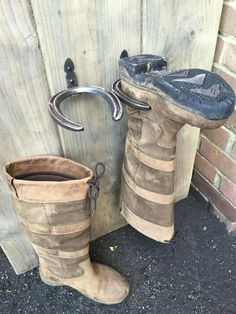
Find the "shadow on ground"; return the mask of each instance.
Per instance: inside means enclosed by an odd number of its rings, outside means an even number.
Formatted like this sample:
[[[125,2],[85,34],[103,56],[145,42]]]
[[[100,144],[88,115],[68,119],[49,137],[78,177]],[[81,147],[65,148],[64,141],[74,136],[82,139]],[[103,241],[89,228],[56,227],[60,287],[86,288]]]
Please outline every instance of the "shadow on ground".
[[[129,226],[120,229],[91,243],[90,249],[93,260],[105,263],[119,270],[128,279],[131,289],[129,297],[122,304],[111,306],[97,304],[87,299],[69,287],[50,287],[40,281],[37,268],[21,276],[16,276],[2,251],[0,251],[0,313],[51,313],[61,314],[66,313],[97,313],[136,313],[184,314],[201,313],[214,314],[218,313],[225,314],[236,313],[236,238],[228,235],[223,224],[218,221],[207,208],[206,204],[197,201],[192,194],[187,198],[175,205],[176,225],[178,235],[175,243],[176,255],[172,246],[159,244],[137,232]]]

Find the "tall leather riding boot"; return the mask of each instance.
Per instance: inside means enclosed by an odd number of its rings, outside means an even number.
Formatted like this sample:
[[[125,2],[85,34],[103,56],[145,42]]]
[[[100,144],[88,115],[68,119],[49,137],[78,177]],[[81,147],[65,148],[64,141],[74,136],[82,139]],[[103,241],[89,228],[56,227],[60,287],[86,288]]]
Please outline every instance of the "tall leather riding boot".
[[[119,62],[121,79],[114,84],[114,90],[121,99],[132,108],[128,108],[128,132],[126,141],[124,162],[122,172],[122,186],[121,197],[122,209],[121,213],[132,226],[145,235],[157,241],[164,242],[168,241],[174,236],[174,216],[173,212],[176,136],[181,127],[186,124],[201,128],[213,129],[222,126],[233,110],[235,101],[234,93],[230,86],[221,78],[217,75],[208,71],[197,69],[192,69],[177,71],[166,70],[166,61],[160,57],[151,55],[141,55],[121,58]]]
[[[116,271],[108,266],[96,263],[91,263],[89,256],[89,243],[90,213],[85,203],[90,183],[97,187],[96,181],[91,170],[80,164],[64,158],[52,156],[38,156],[7,163],[4,169],[18,215],[26,231],[39,258],[40,274],[43,281],[50,285],[67,285],[77,290],[89,298],[100,303],[111,304],[119,303],[127,297],[129,290],[128,282]]]

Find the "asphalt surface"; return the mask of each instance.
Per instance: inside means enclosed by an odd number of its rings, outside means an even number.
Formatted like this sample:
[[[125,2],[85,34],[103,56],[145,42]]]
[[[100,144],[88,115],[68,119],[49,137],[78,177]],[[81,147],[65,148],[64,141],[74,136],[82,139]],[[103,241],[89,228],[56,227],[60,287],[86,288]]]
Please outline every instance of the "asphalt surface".
[[[0,250],[0,313],[48,313],[52,314],[73,313],[133,313],[190,314],[194,313],[221,314],[236,313],[236,237],[228,235],[223,224],[218,221],[208,208],[207,204],[195,198],[193,193],[188,198],[175,205],[176,225],[177,234],[174,246],[160,244],[144,236],[129,226],[122,228],[91,243],[90,247],[92,259],[114,267],[126,277],[130,284],[131,292],[127,299],[120,304],[112,306],[102,305],[89,300],[74,290],[68,287],[54,287],[48,286],[39,280],[38,268],[19,276],[15,275],[3,252]]]

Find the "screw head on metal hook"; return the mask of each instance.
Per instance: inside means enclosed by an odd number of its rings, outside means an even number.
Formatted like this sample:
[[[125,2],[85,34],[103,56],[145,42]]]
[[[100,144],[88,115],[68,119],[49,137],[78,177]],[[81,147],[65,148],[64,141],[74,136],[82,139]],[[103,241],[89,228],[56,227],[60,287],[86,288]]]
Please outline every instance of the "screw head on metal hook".
[[[74,71],[74,65],[73,61],[69,58],[67,58],[64,64],[64,72],[66,73],[66,77],[67,87],[70,88],[78,86],[78,83],[76,75]]]

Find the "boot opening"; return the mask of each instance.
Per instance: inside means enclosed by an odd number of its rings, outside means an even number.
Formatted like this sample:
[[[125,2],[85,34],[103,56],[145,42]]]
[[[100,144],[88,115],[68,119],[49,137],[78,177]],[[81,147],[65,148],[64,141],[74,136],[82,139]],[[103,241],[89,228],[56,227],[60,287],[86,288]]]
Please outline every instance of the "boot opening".
[[[25,173],[15,176],[16,180],[17,179],[32,181],[54,181],[58,182],[61,181],[76,180],[77,178],[57,172],[49,171],[47,172],[37,172]]]
[[[83,165],[68,159],[62,157],[52,156],[34,156],[29,158],[21,159],[16,161],[10,162],[5,165],[5,170],[6,174],[10,176],[9,180],[12,179],[16,179],[30,181],[45,181],[56,182],[73,180],[88,179],[92,177],[92,172],[90,169]]]

